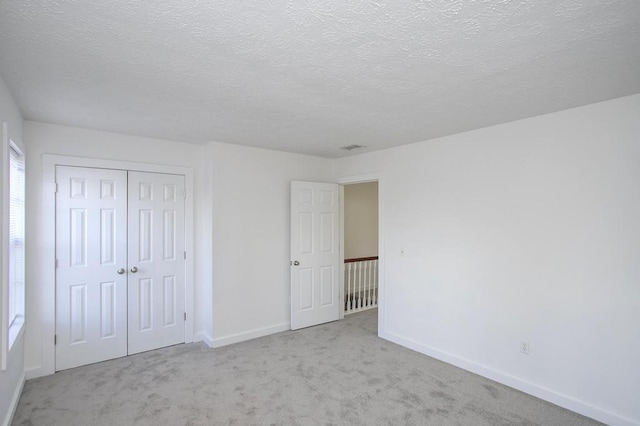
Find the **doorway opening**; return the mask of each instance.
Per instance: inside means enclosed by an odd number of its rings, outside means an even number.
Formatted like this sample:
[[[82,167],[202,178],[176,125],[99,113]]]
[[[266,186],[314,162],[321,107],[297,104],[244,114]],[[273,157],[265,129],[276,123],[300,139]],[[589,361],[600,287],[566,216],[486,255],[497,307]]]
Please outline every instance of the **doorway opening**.
[[[379,297],[379,258],[378,235],[379,224],[378,203],[378,181],[367,182],[344,185],[344,249],[343,253],[344,271],[343,306],[345,315],[377,308]]]
[[[384,322],[384,257],[383,230],[379,223],[383,223],[382,182],[377,174],[369,174],[342,178],[336,184],[301,181],[291,181],[291,218],[290,222],[291,236],[291,290],[290,297],[292,330],[342,319],[348,314],[370,310],[369,316],[377,317],[378,335]],[[358,197],[363,190],[371,196]],[[345,239],[349,241],[349,247],[345,253]],[[347,203],[348,217],[345,222],[345,207]],[[354,211],[352,200],[355,200],[355,215],[350,214]],[[349,200],[345,202],[345,189],[347,193]],[[351,273],[345,277],[345,269]],[[356,238],[351,235],[355,229]],[[357,234],[366,235],[361,239]]]

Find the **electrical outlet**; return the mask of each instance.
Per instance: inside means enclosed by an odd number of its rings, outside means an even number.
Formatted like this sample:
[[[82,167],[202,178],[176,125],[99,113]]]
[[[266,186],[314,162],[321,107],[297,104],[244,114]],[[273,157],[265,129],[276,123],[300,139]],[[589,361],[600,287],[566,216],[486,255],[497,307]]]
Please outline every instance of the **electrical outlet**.
[[[520,343],[520,352],[527,355],[529,354],[530,346],[528,342],[523,340],[521,340]]]

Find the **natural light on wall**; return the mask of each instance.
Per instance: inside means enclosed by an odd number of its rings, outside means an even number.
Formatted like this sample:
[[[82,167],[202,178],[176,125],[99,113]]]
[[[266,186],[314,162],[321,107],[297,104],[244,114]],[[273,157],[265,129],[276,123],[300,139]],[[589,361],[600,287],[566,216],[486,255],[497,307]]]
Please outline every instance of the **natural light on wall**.
[[[6,170],[4,177],[5,184],[3,205],[4,209],[3,216],[9,220],[3,220],[5,228],[3,230],[3,275],[2,310],[3,314],[2,347],[2,368],[6,367],[7,355],[17,338],[24,324],[25,308],[25,165],[24,156],[18,147],[8,137],[6,123],[3,127],[3,145]]]

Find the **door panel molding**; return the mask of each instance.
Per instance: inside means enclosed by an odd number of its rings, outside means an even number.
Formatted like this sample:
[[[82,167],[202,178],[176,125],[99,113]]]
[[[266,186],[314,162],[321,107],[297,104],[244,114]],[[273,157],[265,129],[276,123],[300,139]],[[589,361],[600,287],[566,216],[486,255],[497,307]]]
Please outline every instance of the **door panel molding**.
[[[35,338],[42,347],[42,364],[31,368],[27,373],[27,379],[55,373],[55,347],[54,343],[55,331],[55,213],[55,166],[69,166],[93,168],[100,168],[169,174],[184,175],[186,191],[185,202],[185,245],[187,254],[185,272],[185,309],[187,316],[185,323],[185,342],[194,342],[194,279],[195,275],[194,262],[195,235],[194,220],[194,168],[188,167],[82,157],[47,154],[42,154],[42,184],[44,189],[43,212],[52,212],[38,222],[41,227],[38,231],[40,238],[40,258],[49,260],[48,265],[36,265],[44,269],[43,282],[38,286],[41,290],[32,304],[38,307],[37,316],[34,315],[30,321],[39,321],[41,333]]]

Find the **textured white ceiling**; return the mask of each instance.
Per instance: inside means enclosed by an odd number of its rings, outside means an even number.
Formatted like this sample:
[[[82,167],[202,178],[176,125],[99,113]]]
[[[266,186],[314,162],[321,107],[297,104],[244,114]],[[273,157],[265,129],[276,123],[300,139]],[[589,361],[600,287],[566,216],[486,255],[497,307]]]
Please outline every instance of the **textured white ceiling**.
[[[219,141],[331,157],[336,157],[405,144],[640,92],[640,0],[460,0],[438,1],[258,0],[236,1],[173,0],[157,1],[99,0],[0,0],[0,72],[12,91],[26,119],[196,143]],[[368,148],[349,152],[337,148],[354,143]]]

